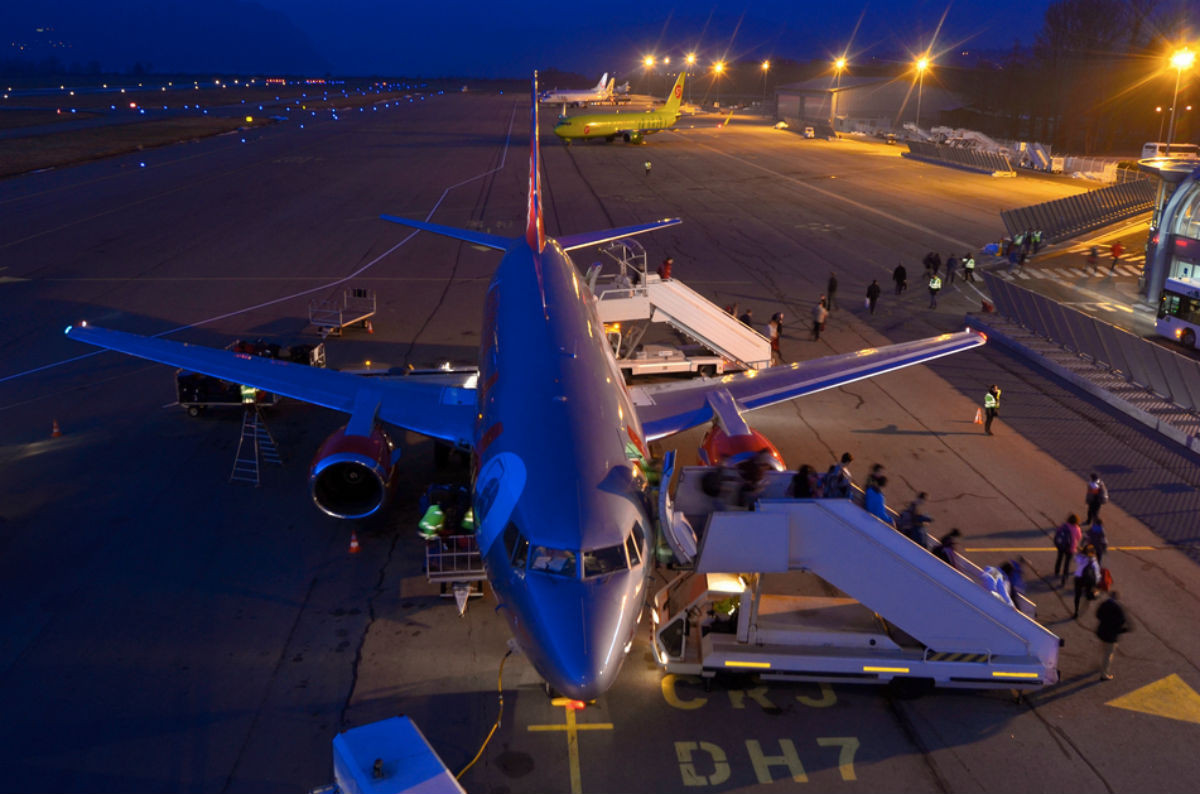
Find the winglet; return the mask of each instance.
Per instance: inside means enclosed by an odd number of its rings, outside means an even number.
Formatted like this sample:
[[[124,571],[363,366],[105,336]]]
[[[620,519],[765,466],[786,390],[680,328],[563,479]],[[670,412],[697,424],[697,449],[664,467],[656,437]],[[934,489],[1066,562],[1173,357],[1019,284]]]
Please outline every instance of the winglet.
[[[545,244],[545,238],[540,195],[540,172],[539,165],[540,151],[539,138],[538,89],[537,74],[535,70],[532,82],[531,132],[530,149],[529,184],[525,238],[531,249],[538,253],[543,251]]]

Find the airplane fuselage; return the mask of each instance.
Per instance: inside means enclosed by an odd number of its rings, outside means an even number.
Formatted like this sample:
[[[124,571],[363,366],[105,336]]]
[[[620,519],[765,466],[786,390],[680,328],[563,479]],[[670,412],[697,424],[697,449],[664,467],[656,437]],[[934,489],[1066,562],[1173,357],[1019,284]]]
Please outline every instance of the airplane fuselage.
[[[623,113],[619,112],[583,114],[575,116],[561,118],[554,127],[555,134],[564,139],[578,139],[609,138],[625,134],[654,132],[672,127],[678,118],[678,113],[659,110],[636,113]]]
[[[477,536],[492,585],[513,634],[536,669],[553,688],[570,697],[589,701],[613,683],[635,633],[649,573],[652,534],[640,466],[644,440],[629,394],[609,348],[590,293],[567,255],[551,239],[539,255],[523,239],[506,253],[491,282],[486,299],[481,343],[476,436],[475,508],[480,524]]]

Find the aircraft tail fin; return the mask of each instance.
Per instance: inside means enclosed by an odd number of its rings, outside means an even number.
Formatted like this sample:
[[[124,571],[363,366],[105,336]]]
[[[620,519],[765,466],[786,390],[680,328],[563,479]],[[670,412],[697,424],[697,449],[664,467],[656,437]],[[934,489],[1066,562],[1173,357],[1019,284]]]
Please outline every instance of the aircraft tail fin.
[[[615,93],[615,78],[610,78],[607,85],[606,92],[607,98],[611,99]]]
[[[532,81],[532,93],[530,155],[529,176],[525,238],[531,249],[539,253],[545,248],[545,238],[540,191],[540,156],[537,72],[535,70]]]
[[[598,92],[603,91],[607,85],[609,76],[607,72],[605,72],[600,79],[596,86],[594,90]]]
[[[671,91],[666,100],[665,110],[672,112],[678,112],[682,101],[685,76],[685,72],[681,71]]]

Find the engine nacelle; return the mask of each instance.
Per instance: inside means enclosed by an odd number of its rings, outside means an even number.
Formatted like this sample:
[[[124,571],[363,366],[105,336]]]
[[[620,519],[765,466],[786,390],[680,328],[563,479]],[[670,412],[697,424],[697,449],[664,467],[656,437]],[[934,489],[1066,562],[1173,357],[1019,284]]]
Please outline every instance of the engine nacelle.
[[[381,427],[376,424],[368,436],[347,435],[345,425],[331,435],[318,450],[310,470],[310,491],[315,504],[324,512],[336,518],[357,519],[372,515],[384,506],[388,499],[393,469],[393,443]]]
[[[714,424],[703,438],[699,450],[699,460],[701,465],[710,466],[722,464],[734,466],[741,462],[755,458],[761,451],[768,453],[771,466],[778,471],[786,471],[786,466],[779,452],[767,438],[757,431],[751,429],[749,433],[730,436],[719,426]]]

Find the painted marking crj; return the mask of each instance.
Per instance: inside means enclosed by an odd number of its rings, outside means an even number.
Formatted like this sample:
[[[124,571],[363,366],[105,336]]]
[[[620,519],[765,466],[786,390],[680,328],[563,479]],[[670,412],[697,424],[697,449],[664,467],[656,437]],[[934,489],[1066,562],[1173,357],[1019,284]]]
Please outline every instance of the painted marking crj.
[[[389,427],[399,427],[472,450],[478,542],[499,607],[521,648],[549,685],[568,697],[589,701],[610,688],[632,643],[645,599],[655,542],[644,469],[647,442],[714,420],[714,404],[747,411],[979,346],[982,334],[962,332],[724,377],[629,388],[624,383],[596,311],[594,297],[583,282],[568,252],[678,224],[678,218],[551,239],[544,234],[540,185],[537,86],[534,76],[525,233],[513,238],[385,216],[387,220],[504,252],[485,297],[478,376],[474,383],[449,386],[408,378],[371,378],[82,325],[65,331],[73,339],[320,405],[349,414],[348,422],[320,447],[310,473],[311,497],[324,512],[349,519],[370,515],[384,506],[395,469]]]

